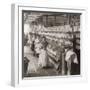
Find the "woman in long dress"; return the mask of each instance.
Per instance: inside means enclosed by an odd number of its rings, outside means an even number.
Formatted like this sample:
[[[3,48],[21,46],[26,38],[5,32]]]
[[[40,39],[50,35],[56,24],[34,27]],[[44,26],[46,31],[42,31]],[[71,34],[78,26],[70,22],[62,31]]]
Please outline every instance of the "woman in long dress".
[[[66,52],[65,60],[67,63],[67,70],[68,68],[67,73],[69,75],[71,75],[72,72],[71,71],[72,67],[71,69],[71,64],[73,63],[77,65],[78,63],[77,55],[76,54],[73,50],[72,48],[68,48]]]
[[[31,61],[28,63],[27,74],[34,73],[38,72],[37,71],[37,63],[36,63],[32,61]]]
[[[39,54],[38,67],[41,67],[42,68],[47,66],[48,59],[47,52],[43,47],[41,47],[40,54]]]

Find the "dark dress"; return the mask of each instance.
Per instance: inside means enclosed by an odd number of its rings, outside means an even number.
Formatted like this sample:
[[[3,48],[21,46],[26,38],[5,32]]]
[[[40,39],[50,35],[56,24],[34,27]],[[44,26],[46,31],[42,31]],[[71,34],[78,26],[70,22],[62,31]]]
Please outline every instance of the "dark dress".
[[[27,71],[29,61],[26,56],[25,58],[24,56],[24,73],[28,72]]]
[[[31,50],[34,51],[35,50],[35,46],[34,41],[32,41]]]
[[[45,50],[46,50],[48,43],[46,40],[42,42],[42,44]]]

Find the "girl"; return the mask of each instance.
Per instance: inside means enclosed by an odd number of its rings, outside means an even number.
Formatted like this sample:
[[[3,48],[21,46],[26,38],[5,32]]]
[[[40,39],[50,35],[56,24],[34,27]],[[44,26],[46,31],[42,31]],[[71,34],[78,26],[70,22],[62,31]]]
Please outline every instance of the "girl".
[[[43,68],[47,66],[48,56],[47,57],[47,52],[42,45],[39,56],[38,67],[39,67]]]

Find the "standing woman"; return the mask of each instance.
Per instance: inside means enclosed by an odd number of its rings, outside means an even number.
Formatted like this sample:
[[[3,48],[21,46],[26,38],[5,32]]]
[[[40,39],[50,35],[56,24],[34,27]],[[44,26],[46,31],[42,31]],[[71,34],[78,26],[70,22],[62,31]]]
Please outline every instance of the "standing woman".
[[[39,67],[43,68],[47,67],[48,61],[47,46],[47,42],[45,38],[43,38],[42,41],[42,46],[40,50],[39,58],[38,65]]]
[[[40,36],[36,36],[38,37],[35,39],[35,54],[38,58],[39,56],[39,54],[41,45],[40,40]]]
[[[35,55],[35,35],[33,35],[32,38],[31,49],[33,52],[34,57]]]
[[[67,74],[69,75],[73,74],[72,73],[72,69],[71,66],[73,62],[76,66],[78,63],[78,61],[76,53],[74,52],[72,47],[68,47],[66,53],[65,60],[67,63]],[[76,70],[73,71],[74,73],[75,71]]]
[[[42,45],[39,56],[38,65],[39,68],[43,68],[47,66],[47,52],[46,51],[43,47]]]

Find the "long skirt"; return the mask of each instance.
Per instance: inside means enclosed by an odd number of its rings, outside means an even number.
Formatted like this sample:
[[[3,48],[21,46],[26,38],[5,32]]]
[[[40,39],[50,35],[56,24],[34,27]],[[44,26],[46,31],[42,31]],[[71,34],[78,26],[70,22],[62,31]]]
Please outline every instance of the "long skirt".
[[[47,66],[48,58],[47,51],[43,50],[42,49],[39,55],[39,57],[38,66],[41,67],[46,67]]]
[[[28,65],[27,74],[34,73],[38,72],[37,71],[37,64],[32,61],[33,62],[29,62]]]

